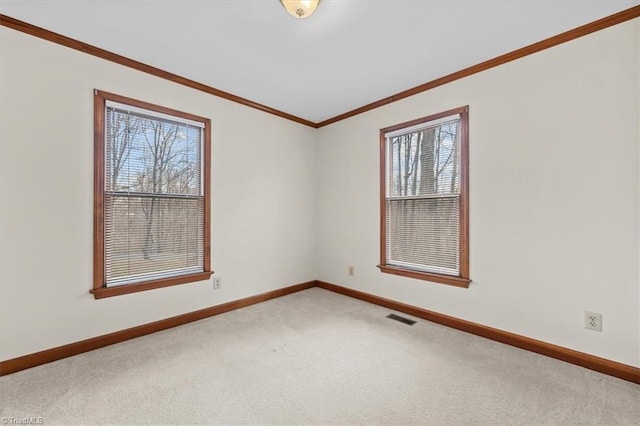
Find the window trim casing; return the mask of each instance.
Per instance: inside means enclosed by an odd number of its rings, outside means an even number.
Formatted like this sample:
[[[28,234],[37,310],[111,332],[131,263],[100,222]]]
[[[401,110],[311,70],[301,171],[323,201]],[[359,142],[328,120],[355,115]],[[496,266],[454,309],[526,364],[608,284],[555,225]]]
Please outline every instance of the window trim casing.
[[[380,130],[380,168],[379,172],[380,180],[380,264],[376,265],[382,272],[417,279],[460,287],[468,288],[471,281],[469,271],[469,146],[468,142],[469,130],[469,106],[465,106],[445,111],[384,128]],[[461,118],[460,127],[461,132],[460,147],[460,203],[459,250],[460,260],[458,276],[421,271],[387,264],[386,251],[387,236],[386,229],[386,187],[387,175],[386,159],[387,152],[386,147],[387,139],[385,135],[390,132],[432,121],[459,113]]]
[[[211,269],[210,248],[211,233],[210,228],[211,132],[211,119],[138,100],[102,91],[95,89],[94,94],[94,196],[93,211],[94,215],[93,226],[93,287],[90,293],[97,299],[143,291],[170,286],[208,280],[213,273]],[[105,116],[107,100],[204,123],[202,152],[203,164],[203,224],[203,272],[110,287],[106,287],[105,260],[104,216],[105,182]]]

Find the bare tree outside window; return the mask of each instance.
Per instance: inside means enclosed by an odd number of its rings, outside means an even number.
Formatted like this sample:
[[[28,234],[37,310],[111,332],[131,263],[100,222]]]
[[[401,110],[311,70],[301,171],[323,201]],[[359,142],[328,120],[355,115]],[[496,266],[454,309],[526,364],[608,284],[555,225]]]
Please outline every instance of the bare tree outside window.
[[[126,277],[184,269],[198,268],[202,261],[202,201],[200,175],[202,129],[182,123],[147,116],[116,108],[107,108],[106,218],[107,250],[107,278],[116,281]]]
[[[424,119],[382,130],[381,152],[384,174],[383,205],[383,225],[384,225],[381,269],[392,267],[428,273],[461,276],[461,246],[467,242],[460,240],[464,230],[462,205],[466,203],[463,192],[461,168],[463,147],[462,138],[464,132],[463,121],[464,112]]]
[[[193,282],[208,280],[212,274],[210,254],[210,215],[211,119],[115,94],[94,90],[94,183],[93,288],[91,292],[97,299]]]

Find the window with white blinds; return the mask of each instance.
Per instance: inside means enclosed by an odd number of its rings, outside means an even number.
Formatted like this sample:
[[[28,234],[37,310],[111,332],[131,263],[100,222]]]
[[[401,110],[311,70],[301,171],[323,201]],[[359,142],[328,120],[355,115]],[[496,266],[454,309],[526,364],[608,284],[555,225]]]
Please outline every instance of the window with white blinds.
[[[103,261],[97,263],[99,279],[99,288],[131,285],[156,282],[169,285],[189,282],[175,278],[186,277],[200,278],[209,271],[208,236],[208,210],[206,196],[208,192],[208,164],[204,164],[208,149],[208,120],[133,100],[98,92],[103,106],[99,112],[102,116],[101,140],[96,140],[97,152],[102,152],[102,158],[96,158],[96,170],[101,169],[99,196],[103,204],[96,213],[102,220],[95,232],[101,232],[101,247],[97,248]]]
[[[383,271],[457,285],[468,284],[468,222],[467,203],[467,109],[466,107],[381,130],[381,169],[383,173],[381,185],[382,209],[381,233],[383,237],[380,266]]]

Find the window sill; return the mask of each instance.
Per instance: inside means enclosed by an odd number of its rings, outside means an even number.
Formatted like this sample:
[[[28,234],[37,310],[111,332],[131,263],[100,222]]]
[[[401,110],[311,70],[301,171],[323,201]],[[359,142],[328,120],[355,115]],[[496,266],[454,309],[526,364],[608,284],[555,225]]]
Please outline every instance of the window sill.
[[[119,286],[95,288],[89,292],[95,297],[93,298],[98,299],[154,289],[176,285],[184,284],[199,281],[203,281],[208,280],[213,273],[213,271],[199,273],[162,279],[134,284],[128,284]]]
[[[377,265],[381,272],[418,279],[444,284],[465,288],[468,288],[471,280],[467,278],[446,275],[419,271],[401,268],[400,267],[384,265]]]

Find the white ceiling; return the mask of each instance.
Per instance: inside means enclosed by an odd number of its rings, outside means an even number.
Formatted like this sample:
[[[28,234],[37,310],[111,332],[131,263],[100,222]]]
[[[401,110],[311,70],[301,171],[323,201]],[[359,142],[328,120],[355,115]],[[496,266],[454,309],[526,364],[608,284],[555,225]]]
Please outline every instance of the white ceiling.
[[[314,122],[318,122],[369,103],[639,4],[630,0],[380,0],[322,0],[315,14],[308,19],[297,20],[289,16],[277,0],[0,0],[0,13],[105,49]]]

